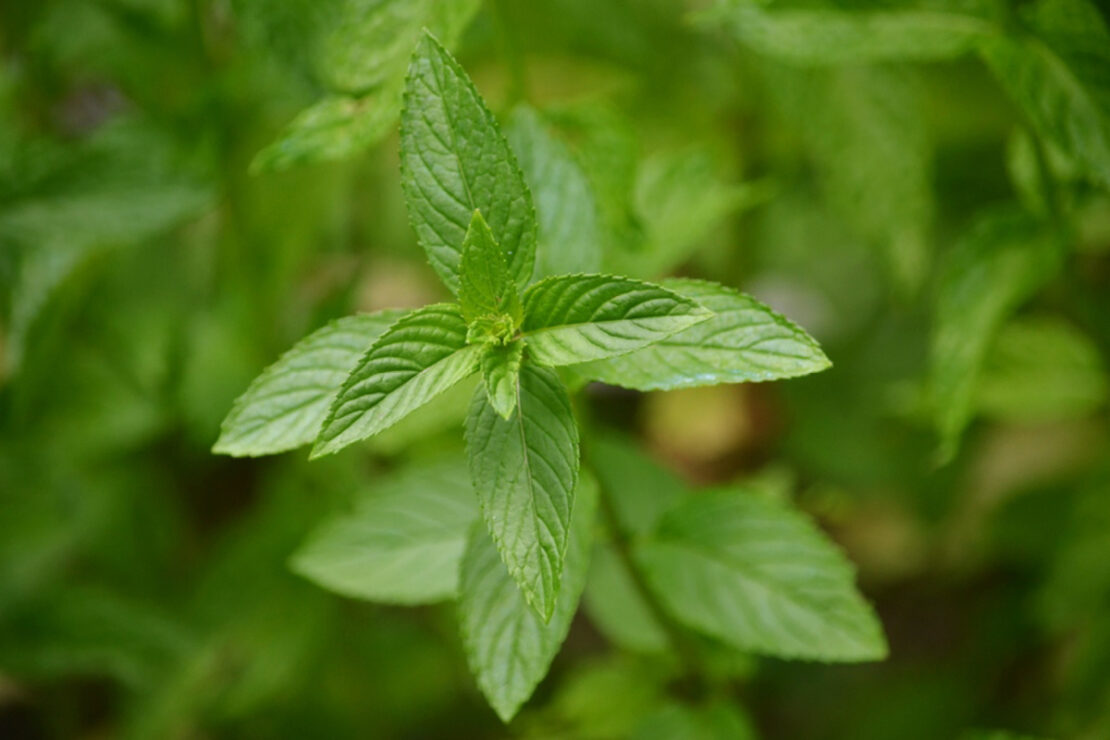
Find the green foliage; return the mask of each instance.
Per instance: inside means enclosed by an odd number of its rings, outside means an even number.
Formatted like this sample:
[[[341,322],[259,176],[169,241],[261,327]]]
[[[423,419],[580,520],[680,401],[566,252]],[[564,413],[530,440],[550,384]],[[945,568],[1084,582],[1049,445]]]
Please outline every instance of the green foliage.
[[[1105,5],[1086,0],[552,0],[546,3],[466,0],[53,0],[0,7],[0,729],[16,737],[511,737],[524,739],[1110,737],[1110,426],[1110,42]]]

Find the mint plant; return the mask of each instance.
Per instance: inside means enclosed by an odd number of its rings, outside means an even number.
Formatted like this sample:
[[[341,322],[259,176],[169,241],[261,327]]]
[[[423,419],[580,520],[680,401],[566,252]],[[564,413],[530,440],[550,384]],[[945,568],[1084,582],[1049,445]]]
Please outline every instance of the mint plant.
[[[682,495],[664,505],[652,525],[630,531],[615,513],[624,501],[651,491],[621,490],[623,481],[580,469],[582,437],[570,390],[593,381],[647,391],[794,377],[826,369],[830,363],[811,336],[761,303],[726,286],[689,278],[653,282],[585,271],[597,257],[537,259],[537,251],[560,252],[557,240],[539,244],[532,196],[510,145],[464,70],[428,31],[419,40],[405,80],[401,121],[402,184],[413,226],[434,270],[457,300],[405,312],[387,311],[341,319],[306,337],[256,379],[230,410],[214,450],[236,456],[272,454],[312,443],[311,457],[328,455],[385,431],[469,376],[480,375],[465,421],[467,462],[446,460],[441,469],[402,471],[378,498],[320,530],[293,559],[295,570],[340,593],[389,603],[416,604],[456,598],[463,643],[479,686],[502,720],[510,720],[546,673],[570,626],[587,580],[600,510],[612,541],[618,543],[641,593],[670,631],[696,633],[739,650],[810,660],[852,661],[880,659],[887,649],[876,618],[855,589],[850,563],[804,516],[749,489]],[[562,266],[568,273],[541,275],[536,264]]]

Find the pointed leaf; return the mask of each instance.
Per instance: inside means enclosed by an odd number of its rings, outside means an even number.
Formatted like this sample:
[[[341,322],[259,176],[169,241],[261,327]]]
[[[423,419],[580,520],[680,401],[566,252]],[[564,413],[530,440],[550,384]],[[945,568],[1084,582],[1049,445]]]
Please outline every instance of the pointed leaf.
[[[463,459],[452,458],[429,464],[414,464],[373,487],[372,494],[359,501],[354,510],[320,526],[291,558],[291,569],[321,586],[344,595],[381,602],[411,605],[433,603],[456,596],[459,566],[471,524],[478,518],[478,510]]]
[[[347,379],[332,405],[312,453],[313,457],[332,453],[352,443],[381,432],[430,400],[477,370],[481,347],[466,345],[466,325],[457,306],[450,304],[435,304],[412,312],[392,326],[359,361]]]
[[[524,346],[523,342],[516,341],[508,345],[490,345],[485,349],[481,362],[482,371],[487,397],[494,410],[506,420],[510,419],[517,404],[518,385]]]
[[[935,314],[930,361],[929,383],[935,424],[941,439],[941,458],[948,459],[955,453],[961,435],[971,416],[979,373],[991,342],[999,327],[1011,312],[1054,275],[1059,263],[1058,245],[1037,220],[1024,213],[1003,210],[986,214],[955,247],[949,263],[941,276]]]
[[[215,453],[243,456],[272,454],[292,449],[315,440],[331,405],[348,375],[371,346],[392,324],[405,315],[404,311],[392,310],[351,316],[331,322],[299,342],[259,376],[237,400],[223,423],[220,436],[213,449]]]
[[[508,722],[531,695],[548,670],[568,631],[586,579],[597,495],[596,486],[584,476],[577,490],[563,585],[550,620],[545,622],[527,604],[513,579],[507,574],[492,540],[482,525],[473,526],[461,567],[458,610],[461,632],[470,668],[482,692],[503,721]]]
[[[523,105],[515,109],[506,129],[506,135],[517,157],[535,202],[538,221],[538,245],[536,257],[536,278],[563,274],[596,272],[601,269],[602,237],[596,200],[589,179],[567,146],[547,130],[537,112],[532,108]]]
[[[952,58],[971,51],[979,40],[997,31],[987,20],[965,13],[942,9],[915,9],[854,12],[831,9],[792,9],[768,11],[752,0],[724,0],[700,16],[703,23],[723,25],[740,40],[758,52],[797,64],[859,64],[872,62],[905,60],[920,61]]]
[[[682,623],[744,650],[787,658],[829,661],[863,661],[884,658],[887,649],[881,628],[870,607],[853,587],[854,571],[848,560],[807,518],[780,503],[739,489],[700,493],[685,500],[665,517],[655,538],[640,545],[635,554],[647,580],[666,609]]]
[[[711,318],[632,353],[584,364],[569,366],[568,371],[580,377],[638,390],[665,390],[728,383],[765,381],[804,375],[826,369],[830,363],[815,341],[799,327],[749,296],[720,284],[688,279],[671,279],[660,282],[662,286],[695,301],[714,313]]]
[[[554,366],[572,364],[615,356],[642,348],[709,318],[712,314],[692,300],[657,285],[624,278],[601,275],[568,275],[548,278],[530,287],[523,297],[525,318],[522,327],[530,357],[539,363]]]
[[[520,370],[515,411],[508,421],[496,412],[483,389],[476,390],[468,418],[466,435],[471,476],[488,528],[512,577],[517,581],[526,599],[546,621],[551,615],[557,602],[568,541],[579,464],[578,431],[565,388],[553,370],[525,364]]]
[[[460,270],[459,300],[464,317],[468,322],[485,315],[508,315],[518,324],[522,315],[519,295],[507,269],[504,256],[480,212],[475,210],[463,242]]]
[[[529,283],[533,273],[536,226],[531,198],[515,159],[498,126],[463,69],[432,36],[425,34],[419,43],[408,72],[401,123],[402,184],[412,223],[433,267],[451,290],[458,291],[461,247],[474,210],[480,210],[504,253],[509,273],[519,287]]]
[[[1056,145],[1076,162],[1090,178],[1105,187],[1110,187],[1110,80],[1110,32],[1096,8],[1085,0],[1040,0],[1022,7],[1021,15],[1037,35],[999,37],[983,45],[982,54],[1001,84],[1022,109],[1040,136]]]

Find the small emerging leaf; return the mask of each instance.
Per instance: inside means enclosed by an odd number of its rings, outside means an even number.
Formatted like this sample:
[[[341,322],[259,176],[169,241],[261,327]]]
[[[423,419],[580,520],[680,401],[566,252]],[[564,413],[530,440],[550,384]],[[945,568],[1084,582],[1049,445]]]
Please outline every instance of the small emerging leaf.
[[[550,620],[543,620],[530,608],[498,558],[498,550],[482,525],[474,525],[461,566],[458,609],[461,631],[469,665],[481,690],[502,721],[510,721],[547,672],[567,633],[577,608],[588,570],[591,535],[597,499],[596,486],[584,476],[576,492],[577,503],[571,524],[563,586],[556,601]]]
[[[463,242],[459,279],[460,283],[458,295],[464,318],[469,322],[484,316],[507,316],[511,318],[510,329],[523,318],[519,295],[507,269],[504,256],[480,212],[475,210]]]
[[[291,569],[325,588],[347,596],[381,602],[412,605],[439,602],[456,596],[459,564],[471,524],[479,517],[463,460],[454,458],[430,464],[415,464],[375,486],[373,493],[359,502],[354,510],[320,526],[291,558]]]
[[[517,404],[518,386],[524,347],[523,342],[517,341],[507,345],[487,345],[481,360],[481,367],[487,396],[492,407],[506,420],[510,419]]]
[[[662,286],[695,301],[713,313],[711,318],[632,353],[584,364],[570,366],[569,371],[581,377],[643,391],[672,389],[741,382],[757,382],[804,375],[826,369],[830,363],[815,341],[800,328],[749,296],[727,287],[704,281],[685,279],[662,280]]]
[[[685,500],[665,517],[656,536],[636,549],[637,560],[657,597],[674,617],[689,626],[744,650],[787,658],[829,661],[870,661],[885,657],[887,650],[881,627],[870,607],[855,589],[853,565],[806,517],[770,499],[737,489],[700,493]]]
[[[330,323],[299,342],[259,376],[237,400],[223,423],[220,436],[213,449],[217,453],[238,456],[275,454],[315,441],[331,404],[346,378],[360,358],[389,327],[404,315],[405,311],[383,311],[346,317]]]
[[[495,120],[464,71],[445,48],[429,34],[423,34],[409,68],[401,120],[402,184],[412,223],[434,269],[452,291],[458,291],[462,245],[474,211],[479,209],[503,252],[510,276],[518,286],[525,286],[533,276],[536,224],[531,198],[514,157]]]
[[[526,599],[546,621],[553,612],[560,589],[579,466],[578,431],[565,388],[553,370],[526,364],[520,369],[515,412],[507,420],[496,411],[484,389],[476,390],[467,421],[466,435],[471,478],[491,535],[512,577],[517,581]]]
[[[348,377],[332,405],[312,453],[313,457],[333,453],[352,443],[371,436],[388,428],[430,400],[477,370],[480,347],[466,345],[467,327],[457,306],[450,304],[435,304],[412,312],[392,326],[361,359]]]
[[[601,275],[568,275],[548,278],[528,288],[523,298],[525,318],[522,328],[531,358],[541,364],[553,366],[572,364],[621,355],[644,347],[711,317],[712,313],[691,300],[657,285],[624,278]]]

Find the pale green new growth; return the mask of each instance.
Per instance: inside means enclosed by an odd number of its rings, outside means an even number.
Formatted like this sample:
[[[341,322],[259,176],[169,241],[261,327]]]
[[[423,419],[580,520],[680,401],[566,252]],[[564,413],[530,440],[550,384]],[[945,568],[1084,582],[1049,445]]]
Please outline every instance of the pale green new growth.
[[[414,311],[393,325],[360,360],[347,379],[332,405],[312,453],[314,457],[335,452],[352,443],[381,432],[453,385],[477,370],[481,347],[466,345],[466,325],[457,307],[452,304],[437,304]]]
[[[486,347],[481,359],[481,367],[486,393],[490,404],[498,414],[507,420],[511,418],[517,403],[519,377],[523,357],[524,343],[518,340],[508,345],[492,344]]]
[[[597,499],[597,486],[584,476],[576,492],[576,504],[570,531],[563,584],[548,621],[540,618],[526,603],[518,587],[505,571],[498,557],[498,550],[483,527],[474,525],[461,566],[458,609],[461,632],[469,666],[486,698],[502,720],[508,722],[530,696],[546,673],[568,631],[584,585],[588,569],[591,535]]]
[[[662,280],[661,286],[696,302],[713,313],[712,317],[639,350],[616,357],[568,367],[571,373],[588,379],[639,390],[663,390],[727,383],[763,381],[804,375],[826,369],[830,363],[815,341],[800,328],[757,301],[733,289],[705,281],[685,279]]]
[[[218,453],[240,456],[272,454],[292,449],[315,441],[332,402],[345,380],[360,358],[389,327],[404,315],[405,311],[383,311],[378,313],[349,316],[330,323],[299,342],[259,376],[238,399],[222,425],[221,434],[212,451]]]
[[[472,481],[491,534],[512,577],[516,580],[526,599],[546,621],[551,616],[559,594],[578,473],[578,432],[566,391],[554,370],[525,364],[520,371],[515,409],[510,419],[503,418],[490,403],[484,388],[476,391],[467,423],[466,435]]]
[[[548,278],[528,288],[523,297],[525,317],[522,329],[531,358],[538,363],[553,366],[573,364],[615,356],[639,349],[709,318],[712,313],[691,300],[659,286],[625,278],[601,275],[567,275]]]
[[[463,459],[453,459],[412,467],[377,485],[352,511],[320,526],[291,558],[292,570],[339,594],[375,601],[410,605],[432,603],[456,596],[459,565],[470,526],[479,516]]]
[[[463,242],[460,266],[458,297],[464,318],[469,322],[485,317],[507,317],[512,320],[506,324],[510,332],[500,343],[504,344],[511,337],[511,331],[522,319],[522,309],[519,295],[506,267],[505,256],[479,211],[475,210]]]
[[[827,661],[864,661],[884,658],[888,649],[879,624],[869,605],[856,593],[852,564],[805,517],[772,500],[741,490],[724,490],[693,495],[666,515],[655,538],[640,545],[635,554],[656,596],[676,620],[746,651],[783,657]]]
[[[522,287],[532,279],[536,236],[536,222],[530,195],[513,155],[493,117],[461,67],[431,35],[422,36],[408,71],[401,122],[402,185],[412,223],[433,267],[451,290],[458,291],[462,243],[475,210],[479,209],[505,255],[508,270],[515,283]]]

